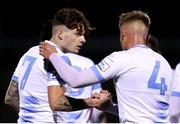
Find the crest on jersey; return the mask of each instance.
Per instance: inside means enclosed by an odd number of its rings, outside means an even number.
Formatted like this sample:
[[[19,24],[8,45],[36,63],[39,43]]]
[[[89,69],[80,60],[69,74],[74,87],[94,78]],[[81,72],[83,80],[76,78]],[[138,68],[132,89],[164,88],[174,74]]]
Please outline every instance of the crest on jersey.
[[[104,61],[102,61],[97,65],[99,69],[103,72],[104,72],[108,69],[110,68],[110,67],[107,62],[103,60]]]

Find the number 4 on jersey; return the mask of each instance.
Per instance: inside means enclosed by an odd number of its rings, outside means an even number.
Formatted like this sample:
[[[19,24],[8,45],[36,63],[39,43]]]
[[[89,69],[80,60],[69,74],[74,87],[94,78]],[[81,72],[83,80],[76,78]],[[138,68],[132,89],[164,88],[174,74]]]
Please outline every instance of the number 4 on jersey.
[[[156,81],[160,67],[160,62],[158,61],[156,61],[153,71],[150,78],[148,82],[148,88],[155,89],[159,89],[160,91],[160,95],[165,95],[165,91],[167,91],[167,85],[165,83],[165,78],[163,77],[162,76],[160,81],[162,81],[160,83],[156,83]]]

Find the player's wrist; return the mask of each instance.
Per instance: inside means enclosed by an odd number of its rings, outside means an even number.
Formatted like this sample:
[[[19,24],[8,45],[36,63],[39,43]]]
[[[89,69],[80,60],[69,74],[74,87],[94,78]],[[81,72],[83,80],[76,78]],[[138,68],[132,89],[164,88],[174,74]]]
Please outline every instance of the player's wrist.
[[[96,107],[97,106],[95,102],[94,103],[93,98],[86,98],[88,99],[84,99],[84,100],[88,107]]]
[[[51,61],[57,57],[58,55],[59,57],[58,53],[54,52],[56,53],[52,53],[49,57],[50,62]]]

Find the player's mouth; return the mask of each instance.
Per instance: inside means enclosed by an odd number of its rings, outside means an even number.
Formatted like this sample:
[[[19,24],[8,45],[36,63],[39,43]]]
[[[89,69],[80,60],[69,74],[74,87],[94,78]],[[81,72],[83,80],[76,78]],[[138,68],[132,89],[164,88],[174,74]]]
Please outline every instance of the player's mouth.
[[[75,48],[78,50],[80,50],[82,46],[83,45],[80,45]]]

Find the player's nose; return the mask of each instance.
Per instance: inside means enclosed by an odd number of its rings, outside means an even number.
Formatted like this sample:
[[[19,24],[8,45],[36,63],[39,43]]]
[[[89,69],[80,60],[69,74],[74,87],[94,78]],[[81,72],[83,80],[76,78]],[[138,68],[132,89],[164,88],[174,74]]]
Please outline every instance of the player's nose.
[[[80,40],[83,44],[84,42],[85,44],[86,40],[84,36],[83,34],[80,38]]]

